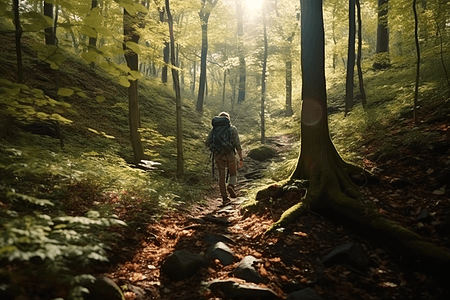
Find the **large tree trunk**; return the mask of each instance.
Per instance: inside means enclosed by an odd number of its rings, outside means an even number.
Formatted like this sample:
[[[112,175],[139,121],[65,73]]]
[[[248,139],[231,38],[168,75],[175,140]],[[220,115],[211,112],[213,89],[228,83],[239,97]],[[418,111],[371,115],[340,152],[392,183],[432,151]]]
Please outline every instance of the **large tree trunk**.
[[[375,61],[373,65],[374,69],[381,69],[386,68],[390,66],[389,51],[389,40],[388,17],[388,4],[389,0],[378,0],[378,17],[377,36],[377,40]]]
[[[246,90],[246,67],[245,54],[243,40],[243,14],[244,14],[242,1],[238,0],[236,2],[237,26],[238,49],[239,61],[239,73],[238,98],[236,102],[241,103],[245,100]]]
[[[356,185],[352,182],[350,175],[362,170],[343,161],[330,139],[327,116],[327,100],[325,78],[324,31],[321,0],[301,0],[301,39],[302,84],[303,100],[301,122],[301,151],[297,166],[291,177],[291,182],[295,180],[308,180],[307,193],[301,201],[286,211],[277,222],[272,225],[270,232],[295,220],[301,215],[313,211],[329,210],[336,215],[356,223],[360,227],[364,227],[372,235],[383,237],[384,241],[403,253],[431,262],[438,266],[450,266],[450,254],[433,244],[426,241],[417,234],[382,216],[373,202],[363,199]]]
[[[346,117],[353,106],[353,92],[354,76],[355,54],[355,0],[349,0],[349,26],[348,49],[347,67],[346,86],[345,111],[345,115]]]
[[[130,86],[128,87],[129,101],[129,117],[130,135],[134,156],[135,163],[139,163],[145,157],[141,141],[139,129],[141,125],[140,122],[139,95],[138,97],[138,79],[134,80],[129,80]],[[123,47],[126,52],[124,56],[128,67],[132,70],[138,71],[138,55],[126,46],[126,41],[130,41],[138,43],[140,37],[134,29],[132,25],[136,23],[133,18],[124,8],[124,16],[123,20],[124,32],[124,42]]]
[[[177,176],[180,176],[184,174],[184,162],[182,140],[182,108],[180,86],[178,69],[172,67],[172,75],[176,97],[176,112],[177,134],[176,132],[177,140]],[[177,66],[176,62],[175,49],[175,45],[173,29],[173,19],[170,11],[170,7],[169,0],[165,0],[166,8],[168,19],[170,38],[171,62],[173,66]]]
[[[359,84],[360,96],[363,107],[367,106],[366,105],[366,96],[364,87],[362,70],[361,66],[362,46],[362,24],[361,13],[360,0],[356,0],[357,13],[358,25],[358,42],[357,61],[357,65]]]

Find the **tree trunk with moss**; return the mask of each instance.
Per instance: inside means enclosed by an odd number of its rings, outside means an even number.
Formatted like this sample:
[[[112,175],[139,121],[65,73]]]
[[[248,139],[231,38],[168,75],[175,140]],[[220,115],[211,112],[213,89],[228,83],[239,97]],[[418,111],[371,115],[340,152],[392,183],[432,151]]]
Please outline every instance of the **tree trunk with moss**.
[[[342,218],[346,218],[364,227],[373,235],[378,235],[402,252],[433,263],[437,265],[450,263],[450,254],[433,244],[426,241],[417,234],[384,217],[379,213],[375,204],[367,200],[363,199],[356,184],[352,181],[351,176],[362,173],[362,169],[344,161],[338,153],[330,138],[327,117],[327,101],[324,66],[325,57],[324,52],[324,33],[322,7],[322,1],[314,0],[301,0],[301,39],[302,87],[303,95],[301,133],[301,151],[296,169],[291,176],[289,184],[295,180],[308,180],[307,193],[301,201],[286,211],[277,222],[272,225],[269,232],[286,225],[309,211],[319,211],[324,210],[331,211]]]

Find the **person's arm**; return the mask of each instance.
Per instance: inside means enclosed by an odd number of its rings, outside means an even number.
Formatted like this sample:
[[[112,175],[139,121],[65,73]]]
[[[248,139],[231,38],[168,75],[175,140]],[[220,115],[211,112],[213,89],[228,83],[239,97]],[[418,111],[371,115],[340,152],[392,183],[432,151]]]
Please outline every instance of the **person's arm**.
[[[240,160],[239,161],[238,168],[242,168],[244,164],[243,160],[242,149],[238,149],[237,152],[239,156]]]

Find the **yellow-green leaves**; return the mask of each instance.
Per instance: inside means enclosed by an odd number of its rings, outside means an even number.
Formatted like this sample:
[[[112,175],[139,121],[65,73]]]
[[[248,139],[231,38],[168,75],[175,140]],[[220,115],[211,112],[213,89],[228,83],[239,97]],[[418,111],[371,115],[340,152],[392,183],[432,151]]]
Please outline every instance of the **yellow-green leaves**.
[[[96,101],[99,103],[103,102],[107,99],[103,96],[96,96]]]
[[[108,135],[104,132],[100,132],[96,130],[91,128],[87,128],[89,131],[94,133],[98,135],[100,135],[107,138],[111,139],[115,139],[115,137],[110,135]]]
[[[37,43],[35,43],[31,45],[38,53],[38,58],[50,64],[51,69],[58,69],[60,65],[64,62],[66,58],[61,49],[54,45],[48,45]]]
[[[23,120],[55,120],[61,123],[68,124],[72,122],[72,121],[61,116],[60,113],[65,112],[60,108],[63,107],[70,108],[70,104],[56,100],[44,95],[43,91],[39,89],[31,89],[27,86],[23,84],[17,84],[5,79],[0,79],[0,91],[3,91],[3,95],[0,99],[0,103],[7,109],[3,110],[10,116]],[[74,90],[66,88],[63,88],[58,90],[59,95],[69,96],[69,94],[73,94]],[[45,112],[40,110],[45,108]]]
[[[95,29],[92,28],[87,26],[83,26],[80,30],[80,33],[89,37],[93,37],[95,38],[97,37],[97,33]]]
[[[139,71],[130,70],[129,73],[130,74],[129,77],[130,80],[137,80],[142,79],[143,76],[142,75]]]
[[[91,10],[89,14],[84,20],[85,25],[92,28],[98,28],[102,26],[103,18],[103,17],[100,13],[100,9],[97,7]]]
[[[60,88],[57,93],[59,96],[68,97],[72,95],[73,95],[74,91],[73,89],[65,88]]]
[[[130,85],[130,83],[127,77],[128,76],[120,76],[119,79],[119,84],[120,84],[125,87],[129,87]]]
[[[90,48],[89,51],[85,52],[84,51],[81,55],[82,57],[87,63],[96,62],[98,55],[97,51],[94,49]]]
[[[126,46],[134,52],[139,55],[140,53],[141,55],[141,51],[139,45],[136,43],[131,41],[127,41],[129,42],[126,42]]]
[[[139,3],[137,3],[132,0],[120,0],[119,3],[119,5],[125,9],[130,15],[133,15],[139,12],[144,13],[148,13],[148,11],[144,6]]]
[[[45,28],[52,27],[52,20],[51,18],[40,13],[34,11],[30,11],[30,12],[23,13],[21,17],[23,30],[26,31],[32,31],[36,32],[41,30]]]

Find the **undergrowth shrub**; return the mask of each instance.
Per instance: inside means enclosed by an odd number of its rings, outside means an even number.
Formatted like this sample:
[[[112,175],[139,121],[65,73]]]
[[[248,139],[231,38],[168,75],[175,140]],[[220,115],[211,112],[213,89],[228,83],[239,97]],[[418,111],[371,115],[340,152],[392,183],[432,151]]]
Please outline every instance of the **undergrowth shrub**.
[[[74,284],[76,276],[90,270],[98,263],[108,261],[107,254],[108,244],[114,237],[114,233],[109,233],[108,228],[115,226],[125,226],[125,223],[114,216],[108,217],[102,217],[98,211],[88,211],[85,216],[69,216],[52,211],[53,202],[18,193],[13,189],[2,186],[0,192],[3,200],[0,215],[1,232],[0,237],[0,261],[2,266],[8,266],[9,271],[15,279],[2,284],[1,289],[5,292],[16,289],[16,297],[25,291],[37,296],[48,297],[53,297],[63,289],[72,289],[75,296],[81,289]],[[32,284],[37,278],[40,283],[38,288]],[[27,207],[26,212],[22,207]],[[21,212],[15,209],[20,208]]]

